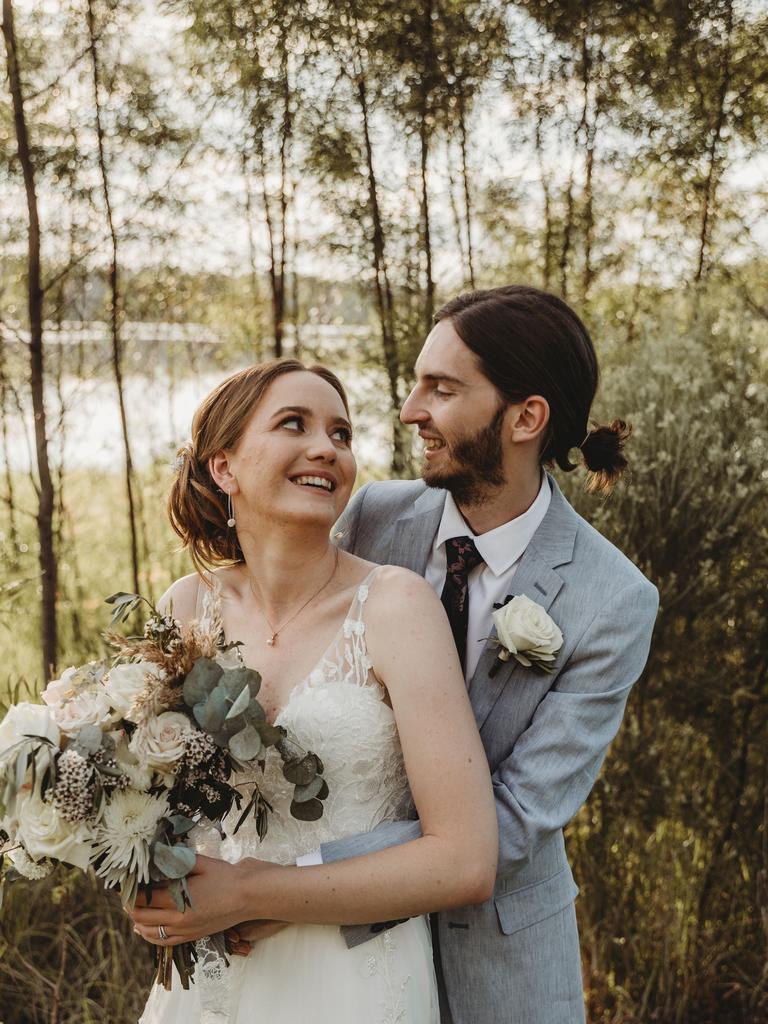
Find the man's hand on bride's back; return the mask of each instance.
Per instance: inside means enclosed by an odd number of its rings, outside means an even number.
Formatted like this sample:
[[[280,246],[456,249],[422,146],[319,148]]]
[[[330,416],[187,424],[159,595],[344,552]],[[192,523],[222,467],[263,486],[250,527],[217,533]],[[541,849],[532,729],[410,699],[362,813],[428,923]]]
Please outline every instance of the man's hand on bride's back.
[[[227,931],[226,935],[232,945],[232,954],[240,956],[247,956],[255,943],[263,939],[268,938],[280,932],[288,926],[287,922],[268,920],[250,920],[242,923]]]

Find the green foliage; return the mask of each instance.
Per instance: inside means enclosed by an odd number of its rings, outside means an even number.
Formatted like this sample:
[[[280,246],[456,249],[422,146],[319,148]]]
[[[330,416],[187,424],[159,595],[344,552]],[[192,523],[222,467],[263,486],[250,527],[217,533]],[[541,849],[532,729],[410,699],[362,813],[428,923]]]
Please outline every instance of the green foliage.
[[[765,326],[725,301],[725,293],[716,287],[698,301],[698,317],[691,323],[691,297],[657,296],[654,313],[643,317],[636,342],[626,345],[613,302],[606,310],[603,391],[598,405],[606,417],[625,415],[636,427],[628,447],[632,473],[610,498],[597,500],[579,493],[577,480],[565,480],[572,498],[592,522],[640,564],[660,588],[661,607],[647,670],[630,698],[626,720],[589,801],[570,829],[569,846],[583,893],[577,905],[585,944],[585,963],[592,1021],[742,1021],[763,1019],[768,1007],[760,976],[766,939],[764,874],[765,784],[768,771],[768,565],[763,554],[768,537],[768,369]]]
[[[59,870],[47,880],[30,885],[20,881],[8,888],[0,922],[0,1004],[6,1024],[41,1024],[55,1019],[61,1024],[102,1024],[137,1021],[145,1001],[153,969],[151,947],[133,934],[131,923],[123,912],[117,899],[107,898],[101,885],[82,872]]]

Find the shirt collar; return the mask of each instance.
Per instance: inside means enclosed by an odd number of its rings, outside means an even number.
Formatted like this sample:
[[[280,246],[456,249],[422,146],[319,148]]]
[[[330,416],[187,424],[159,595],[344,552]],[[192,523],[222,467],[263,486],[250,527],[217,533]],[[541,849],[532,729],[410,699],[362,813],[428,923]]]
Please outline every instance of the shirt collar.
[[[499,577],[513,566],[522,555],[545,516],[550,504],[552,494],[546,474],[542,474],[542,483],[536,499],[525,512],[513,519],[481,535],[474,534],[460,512],[451,494],[447,494],[441,521],[434,542],[434,549],[442,548],[448,539],[459,536],[472,536],[479,553],[494,575]]]

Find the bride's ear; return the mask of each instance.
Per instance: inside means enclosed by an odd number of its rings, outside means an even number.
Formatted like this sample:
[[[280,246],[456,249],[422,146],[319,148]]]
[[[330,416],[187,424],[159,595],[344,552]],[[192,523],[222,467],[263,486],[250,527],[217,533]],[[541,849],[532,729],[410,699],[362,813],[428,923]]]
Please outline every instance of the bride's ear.
[[[209,472],[213,481],[221,490],[230,495],[238,493],[239,490],[236,478],[233,473],[228,454],[225,450],[221,450],[209,459],[208,466]]]

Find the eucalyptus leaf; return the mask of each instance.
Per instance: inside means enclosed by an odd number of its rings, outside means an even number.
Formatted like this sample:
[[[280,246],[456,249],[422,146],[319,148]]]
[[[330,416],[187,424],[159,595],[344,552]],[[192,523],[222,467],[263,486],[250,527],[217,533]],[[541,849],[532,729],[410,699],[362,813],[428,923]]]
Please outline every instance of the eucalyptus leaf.
[[[175,880],[170,882],[167,888],[177,910],[182,914],[185,910],[185,905],[182,886],[180,880]]]
[[[312,781],[305,785],[296,786],[293,797],[294,802],[303,802],[317,797],[325,784],[321,776],[316,776]]]
[[[226,687],[229,694],[233,697],[241,692],[244,686],[248,686],[251,697],[255,697],[259,691],[261,683],[261,677],[259,673],[252,669],[243,666],[234,669],[230,669],[225,672],[220,684]]]
[[[226,718],[229,708],[228,702],[224,692],[216,688],[211,692],[206,701],[194,706],[194,715],[201,727],[207,732],[216,733],[221,730]]]
[[[291,815],[299,820],[306,821],[315,821],[321,818],[323,814],[323,805],[320,800],[315,798],[304,802],[299,802],[293,801],[290,806],[290,811]]]
[[[187,881],[185,876],[185,878],[180,879],[180,883],[185,903],[192,909],[193,908],[193,904],[190,891],[188,885]]]
[[[89,756],[94,754],[101,748],[103,735],[101,729],[96,725],[88,725],[80,729],[74,738],[77,745],[81,750],[85,750]]]
[[[230,719],[234,718],[242,714],[249,706],[251,700],[251,696],[248,684],[244,684],[239,694],[235,699],[226,717]]]
[[[255,725],[260,721],[265,721],[266,717],[265,711],[259,701],[252,698],[245,713],[245,715],[248,721]]]
[[[304,786],[310,783],[316,776],[319,770],[318,766],[319,762],[315,754],[308,753],[300,760],[291,759],[283,765],[283,774],[286,780],[297,786]]]
[[[137,873],[133,872],[128,874],[121,884],[120,889],[121,902],[125,908],[133,909],[138,893],[138,877]]]
[[[141,603],[147,603],[150,608],[154,611],[153,605],[139,595],[119,592],[106,598],[106,603],[111,604],[115,606],[112,615],[110,625],[125,621],[139,607]]]
[[[152,857],[154,862],[164,874],[166,878],[177,879],[185,877],[193,870],[196,860],[195,851],[183,844],[178,844],[174,846],[169,846],[163,843],[157,842],[152,849]]]
[[[258,757],[262,751],[263,745],[261,737],[256,729],[251,725],[247,725],[242,731],[231,737],[229,744],[229,748],[232,754],[241,761],[247,761],[252,760]]]
[[[278,726],[270,725],[265,719],[254,724],[260,735],[265,747],[274,746],[281,742],[285,736],[285,730]]]
[[[206,658],[198,658],[185,679],[183,686],[183,696],[186,704],[191,707],[205,701],[216,686],[224,671],[216,662]]]
[[[178,814],[174,814],[166,818],[172,827],[174,835],[183,835],[187,833],[193,828],[195,824],[194,820],[184,815]]]
[[[17,794],[22,788],[24,783],[29,762],[29,752],[28,748],[24,748],[19,754],[16,761],[15,770],[15,785]]]

